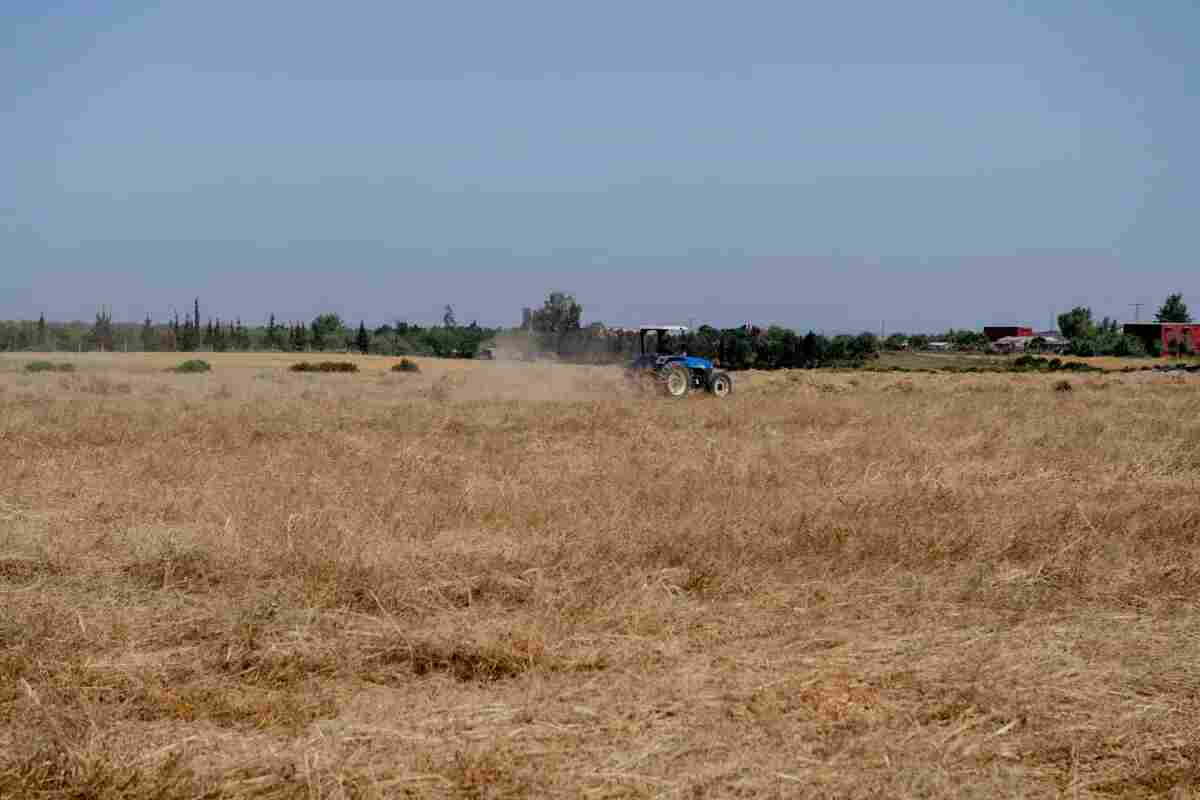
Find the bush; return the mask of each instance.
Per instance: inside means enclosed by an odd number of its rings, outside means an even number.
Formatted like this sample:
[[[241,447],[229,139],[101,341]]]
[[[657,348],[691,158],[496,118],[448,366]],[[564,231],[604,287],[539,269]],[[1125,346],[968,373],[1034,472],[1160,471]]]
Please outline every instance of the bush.
[[[353,373],[358,371],[358,365],[353,362],[321,361],[323,362],[301,362],[294,364],[290,367],[290,371],[299,372],[346,373]]]
[[[57,364],[47,361],[35,361],[26,365],[25,370],[32,373],[41,372],[74,372],[74,365],[69,363],[61,363]]]
[[[1032,371],[1055,372],[1061,371],[1074,372],[1102,372],[1102,368],[1092,366],[1084,362],[1074,361],[1063,362],[1059,357],[1048,360],[1039,356],[1023,355],[1013,360],[1011,370],[1016,371]]]
[[[420,371],[419,365],[415,362],[407,358],[402,358],[400,362],[394,365],[391,370],[395,372],[408,372],[415,373]]]
[[[178,373],[201,373],[211,371],[211,365],[206,361],[198,359],[191,359],[183,362],[169,370]]]
[[[1065,362],[1058,367],[1058,369],[1074,372],[1099,372],[1103,371],[1102,368],[1092,366],[1083,362]]]
[[[1115,344],[1113,351],[1113,356],[1124,357],[1143,357],[1147,355],[1147,351],[1143,342],[1136,337],[1128,335],[1122,335]]]
[[[1070,381],[1064,379],[1057,381],[1054,385],[1054,390],[1057,392],[1069,392],[1073,391],[1073,387]]]
[[[1041,357],[1027,354],[1017,357],[1012,363],[1012,369],[1016,371],[1039,370],[1053,369],[1054,367],[1051,362]],[[1059,359],[1052,360],[1061,364]]]

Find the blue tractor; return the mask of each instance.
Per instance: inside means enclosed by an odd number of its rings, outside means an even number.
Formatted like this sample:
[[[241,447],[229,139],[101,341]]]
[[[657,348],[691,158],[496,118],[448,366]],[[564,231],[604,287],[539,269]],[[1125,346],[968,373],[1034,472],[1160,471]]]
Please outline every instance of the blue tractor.
[[[689,355],[685,352],[671,353],[670,337],[678,337],[688,332],[688,328],[683,326],[646,325],[639,327],[639,353],[627,367],[627,376],[633,381],[642,385],[655,386],[669,397],[683,398],[693,389],[707,391],[719,398],[728,397],[733,391],[733,380],[727,372],[716,369],[710,360]],[[648,347],[647,336],[651,333],[655,334],[653,353]]]

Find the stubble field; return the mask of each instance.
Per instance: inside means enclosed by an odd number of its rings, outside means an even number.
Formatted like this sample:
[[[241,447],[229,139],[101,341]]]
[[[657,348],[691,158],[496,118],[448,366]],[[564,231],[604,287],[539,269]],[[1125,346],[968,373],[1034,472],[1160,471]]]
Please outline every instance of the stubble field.
[[[210,375],[164,374],[175,358],[127,355],[73,357],[75,373],[24,374],[26,359],[0,358],[0,796],[9,797],[1058,797],[1197,796],[1200,785],[1200,378],[1144,374],[1062,376],[829,373],[739,374],[734,397],[674,402],[627,393],[616,370],[555,365],[422,361],[418,376],[388,373],[394,359],[364,359],[359,375],[292,375],[283,356],[214,356]]]

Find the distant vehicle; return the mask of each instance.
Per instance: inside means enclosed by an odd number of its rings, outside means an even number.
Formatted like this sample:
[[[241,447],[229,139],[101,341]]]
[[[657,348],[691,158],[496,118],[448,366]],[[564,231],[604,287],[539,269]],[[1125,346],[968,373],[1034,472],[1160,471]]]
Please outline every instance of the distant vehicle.
[[[717,369],[710,360],[685,353],[664,353],[667,343],[667,336],[678,336],[688,332],[688,327],[675,325],[644,325],[639,327],[639,353],[626,368],[627,377],[632,381],[644,385],[656,386],[668,397],[683,398],[693,389],[706,391],[720,398],[728,397],[733,391],[732,377],[727,373]],[[655,334],[653,354],[647,350],[647,334]]]

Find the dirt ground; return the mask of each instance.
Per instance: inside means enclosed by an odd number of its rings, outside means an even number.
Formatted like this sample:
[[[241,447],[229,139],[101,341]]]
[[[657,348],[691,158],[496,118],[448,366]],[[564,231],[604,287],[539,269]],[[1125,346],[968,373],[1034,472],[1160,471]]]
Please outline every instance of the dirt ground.
[[[294,356],[216,354],[211,374],[168,374],[180,355],[59,355],[75,372],[26,374],[26,358],[0,357],[0,796],[60,798],[207,797],[1192,797],[1200,792],[1200,376],[794,373],[738,374],[734,396],[674,402],[629,391],[616,368],[421,360],[419,375],[389,372],[396,359],[359,358],[360,374],[290,374]]]

